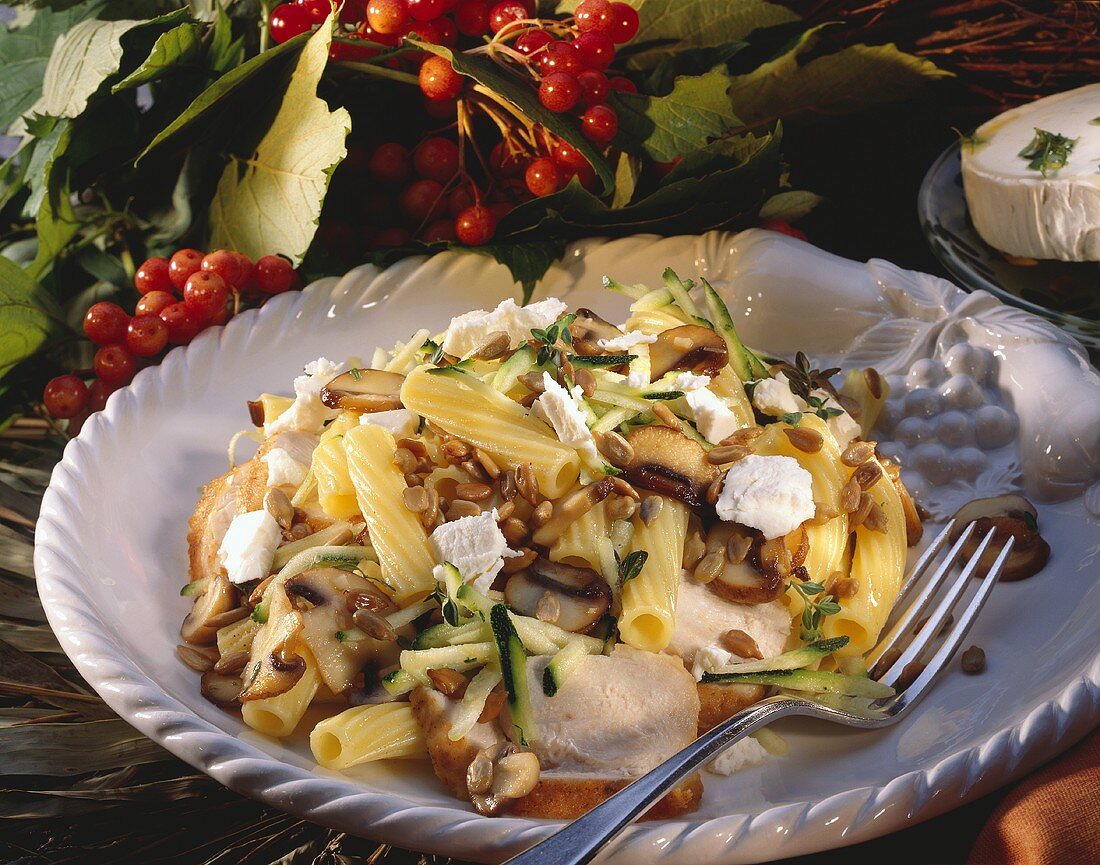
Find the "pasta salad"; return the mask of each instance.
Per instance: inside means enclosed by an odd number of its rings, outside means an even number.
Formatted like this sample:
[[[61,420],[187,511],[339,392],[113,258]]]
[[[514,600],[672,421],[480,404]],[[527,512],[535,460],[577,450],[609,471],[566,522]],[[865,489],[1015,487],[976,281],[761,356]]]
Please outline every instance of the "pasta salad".
[[[180,658],[201,674],[201,693],[261,733],[282,738],[306,727],[316,762],[335,771],[382,759],[427,758],[446,787],[480,811],[568,819],[583,813],[723,720],[777,689],[865,703],[893,693],[867,677],[860,658],[874,645],[900,587],[908,547],[922,535],[919,515],[893,464],[866,438],[886,397],[886,382],[873,370],[817,370],[800,354],[788,362],[744,346],[717,291],[666,272],[658,289],[603,280],[607,288],[631,297],[630,315],[621,327],[553,298],[520,307],[513,300],[458,316],[441,335],[424,330],[365,362],[314,360],[294,382],[294,397],[264,394],[250,404],[249,436],[260,442],[256,456],[206,484],[189,525],[190,581],[181,592],[195,601],[181,628]],[[726,774],[784,749],[765,729],[718,757],[709,769]],[[703,783],[697,774],[670,792],[649,817],[683,814],[698,806]]]

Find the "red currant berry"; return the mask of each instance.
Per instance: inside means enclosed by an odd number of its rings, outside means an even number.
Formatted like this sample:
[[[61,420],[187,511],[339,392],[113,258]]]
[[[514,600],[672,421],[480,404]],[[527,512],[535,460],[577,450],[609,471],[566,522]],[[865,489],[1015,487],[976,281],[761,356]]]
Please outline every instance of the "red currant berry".
[[[391,228],[382,231],[375,235],[373,243],[375,248],[388,248],[401,246],[408,242],[410,235],[407,230],[400,228]]]
[[[228,307],[222,307],[212,318],[203,325],[203,329],[211,327],[224,325],[229,316]]]
[[[269,19],[268,27],[272,40],[277,44],[282,44],[292,38],[308,31],[314,23],[308,9],[302,6],[284,3],[273,10]]]
[[[366,11],[366,17],[369,24],[375,31],[384,34],[395,34],[400,32],[407,22],[408,17],[404,0],[369,0]]]
[[[421,238],[425,243],[446,242],[454,241],[456,238],[456,232],[453,220],[447,219],[440,219],[428,225],[422,234]]]
[[[606,75],[600,71],[589,69],[577,76],[577,81],[580,87],[580,94],[579,101],[582,107],[586,108],[607,102],[610,92],[610,85]]]
[[[494,5],[489,11],[488,24],[491,31],[495,34],[513,22],[528,18],[528,10],[525,5],[517,0],[504,0]]]
[[[496,228],[496,219],[488,207],[476,205],[461,212],[456,219],[454,225],[455,233],[460,241],[469,245],[483,245],[493,238]]]
[[[354,25],[364,20],[366,12],[366,4],[365,0],[345,0],[341,9],[339,18],[340,24]]]
[[[611,89],[621,92],[637,94],[638,90],[637,86],[628,78],[621,76],[612,77],[609,82]]]
[[[778,232],[800,240],[807,241],[808,237],[804,232],[788,223],[784,220],[777,218],[768,218],[761,221],[761,228],[772,231]]]
[[[177,345],[187,344],[201,331],[202,323],[198,317],[193,314],[183,302],[178,302],[160,311],[160,317],[166,326],[168,342]]]
[[[589,139],[600,146],[607,145],[615,136],[618,129],[618,120],[617,115],[613,109],[605,105],[595,105],[585,111],[581,116],[582,133]]]
[[[339,258],[347,259],[354,255],[358,240],[356,231],[349,223],[343,220],[324,217],[320,221],[316,235],[317,242],[325,249]]]
[[[546,75],[555,72],[563,72],[573,75],[579,74],[583,68],[579,54],[573,44],[558,41],[547,45],[537,57],[539,68],[542,74]]]
[[[164,308],[177,302],[177,297],[172,293],[160,291],[154,291],[143,295],[136,304],[134,312],[135,317],[150,315],[158,315]]]
[[[585,68],[602,71],[610,65],[615,55],[614,43],[603,31],[588,31],[578,35],[573,44],[582,64]]]
[[[656,161],[653,164],[654,171],[658,177],[663,178],[672,171],[681,160],[680,155],[671,160],[666,162]]]
[[[471,187],[465,185],[461,185],[452,191],[448,197],[447,211],[451,217],[457,217],[461,212],[475,204],[475,194]]]
[[[437,216],[443,205],[442,195],[444,190],[442,186],[437,180],[423,179],[412,183],[403,190],[399,198],[399,205],[401,210],[409,219],[418,224]]]
[[[370,176],[377,182],[387,186],[400,186],[408,180],[411,172],[411,163],[408,150],[400,144],[395,142],[389,142],[381,145],[372,154],[369,165]]]
[[[538,92],[540,101],[545,108],[556,113],[563,113],[569,111],[577,103],[581,90],[578,79],[571,75],[561,72],[555,72],[544,76],[540,84]]]
[[[521,34],[516,40],[514,44],[515,49],[526,56],[530,56],[547,45],[555,41],[553,37],[549,32],[539,29],[530,29]]]
[[[96,378],[92,383],[89,389],[89,398],[87,408],[89,412],[94,412],[104,410],[108,398],[115,389],[104,382],[100,379]]]
[[[43,391],[43,402],[47,411],[54,417],[60,419],[72,418],[82,411],[88,404],[89,392],[85,383],[78,376],[71,374],[66,374],[55,377],[48,382]]]
[[[296,274],[290,261],[282,256],[269,255],[261,258],[256,262],[254,276],[255,285],[262,292],[269,294],[277,294],[282,293],[293,288],[296,282]]]
[[[624,2],[611,2],[611,27],[604,29],[616,44],[621,44],[631,41],[639,30],[639,14],[632,6]]]
[[[440,17],[433,22],[437,33],[435,44],[451,47],[456,44],[458,35],[456,26],[453,20],[449,17]]]
[[[133,354],[144,357],[150,357],[159,353],[167,345],[168,334],[166,325],[157,314],[135,316],[128,327],[126,338],[126,347]]]
[[[252,278],[254,267],[252,260],[246,255],[235,251],[233,255],[237,258],[240,281],[238,288],[244,288]]]
[[[127,384],[133,377],[137,368],[137,363],[133,355],[121,344],[112,344],[101,347],[95,354],[93,361],[93,367],[96,374],[106,385],[117,387]]]
[[[456,143],[445,137],[430,137],[421,142],[414,150],[412,159],[414,168],[420,177],[446,183],[459,171],[459,151]]]
[[[605,32],[610,30],[614,23],[612,11],[612,3],[607,0],[583,0],[576,8],[574,15],[577,29],[582,32],[586,32],[596,30]]]
[[[200,271],[189,277],[183,291],[184,302],[194,315],[204,322],[212,320],[226,305],[229,293],[227,286],[221,277],[213,273]]]
[[[172,284],[177,290],[181,290],[189,277],[200,269],[203,256],[201,251],[194,249],[182,249],[174,253],[169,262],[169,277]]]
[[[550,157],[541,157],[532,161],[525,171],[525,182],[529,191],[537,197],[552,194],[560,189],[564,180],[560,167]]]
[[[489,159],[489,166],[498,178],[506,178],[518,176],[525,170],[524,160],[520,155],[508,148],[502,140],[494,145],[490,152]]]
[[[422,22],[434,20],[443,14],[448,10],[446,0],[404,0],[408,13],[414,20]]]
[[[599,186],[595,172],[591,165],[587,164],[576,170],[575,176],[584,189],[595,194],[599,192]]]
[[[215,273],[222,278],[228,288],[233,289],[238,289],[243,286],[247,274],[242,272],[242,263],[237,253],[224,249],[219,249],[206,255],[202,260],[200,267],[202,271]]]
[[[313,24],[319,24],[324,22],[327,18],[331,11],[331,3],[327,0],[295,0],[295,5],[306,10],[306,13]]]
[[[334,42],[330,46],[329,55],[330,59],[335,62],[345,61],[352,62],[364,62],[370,60],[378,54],[378,50],[366,44],[354,44],[346,42]],[[365,37],[357,33],[344,34],[344,38],[360,41],[366,41]]]
[[[103,301],[94,304],[88,309],[83,321],[83,328],[86,335],[91,341],[99,345],[121,342],[124,338],[130,317],[123,308],[111,302]]]
[[[444,100],[455,99],[461,91],[463,86],[463,77],[455,71],[450,62],[443,57],[433,56],[426,59],[420,67],[418,78],[419,85],[424,95],[433,100]]]
[[[137,270],[134,277],[134,284],[139,293],[144,294],[151,291],[171,291],[173,286],[169,276],[169,260],[162,257],[153,257],[143,262]]]
[[[488,27],[489,3],[484,0],[459,0],[455,8],[455,21],[459,32],[464,35],[471,36],[477,36],[487,33]]]

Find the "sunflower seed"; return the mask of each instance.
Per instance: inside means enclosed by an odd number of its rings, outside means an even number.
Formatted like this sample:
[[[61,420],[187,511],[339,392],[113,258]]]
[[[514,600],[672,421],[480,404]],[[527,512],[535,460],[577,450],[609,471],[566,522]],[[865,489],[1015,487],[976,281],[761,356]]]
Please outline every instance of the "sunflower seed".
[[[639,511],[640,516],[645,525],[650,526],[656,521],[663,509],[663,498],[660,496],[649,496],[642,501]]]
[[[721,465],[735,462],[751,454],[752,449],[739,445],[722,445],[715,448],[708,452],[706,458],[708,462],[714,465]]]
[[[984,651],[980,646],[973,645],[964,651],[961,657],[961,666],[964,672],[971,674],[978,674],[985,670],[986,663],[986,659]]]
[[[428,507],[430,503],[428,489],[422,486],[407,487],[402,494],[405,507],[411,512],[419,514],[424,512]]]
[[[203,673],[212,669],[216,661],[216,651],[212,649],[202,649],[195,647],[181,644],[176,647],[177,655],[184,664],[196,672]]]
[[[368,608],[364,607],[356,610],[352,615],[352,619],[355,626],[373,638],[382,641],[396,642],[398,636],[392,625],[382,616]]]
[[[602,452],[613,466],[620,468],[625,468],[633,461],[635,454],[633,447],[624,436],[615,431],[608,431],[600,436],[597,442]]]
[[[794,447],[799,450],[806,453],[816,453],[820,451],[824,442],[822,435],[814,429],[797,427],[783,428],[783,432]]]
[[[868,461],[874,454],[875,449],[873,444],[869,442],[856,440],[850,443],[841,454],[841,461],[847,466],[855,468],[862,465]]]
[[[696,565],[693,574],[695,581],[702,584],[708,584],[718,577],[722,572],[725,566],[725,561],[724,556],[720,553],[710,553],[703,557],[701,561]]]
[[[728,651],[741,658],[764,659],[757,643],[753,637],[741,629],[731,629],[724,633],[720,639],[720,645]]]
[[[527,462],[522,464],[517,467],[515,477],[517,490],[520,495],[533,506],[538,505],[539,487],[538,481],[534,473],[531,463]]]
[[[487,484],[476,482],[457,484],[455,488],[455,498],[473,502],[478,501],[483,501],[489,498],[493,495],[493,488]]]
[[[415,455],[408,449],[402,447],[395,449],[393,457],[393,464],[404,474],[409,474],[414,473],[417,467],[418,461]]]
[[[509,350],[511,341],[507,332],[501,331],[494,331],[489,334],[486,340],[479,349],[475,352],[474,357],[483,360],[492,360],[499,357]]]
[[[881,467],[875,462],[867,462],[859,466],[853,474],[852,479],[856,481],[862,490],[867,490],[873,487],[881,478],[883,473]]]

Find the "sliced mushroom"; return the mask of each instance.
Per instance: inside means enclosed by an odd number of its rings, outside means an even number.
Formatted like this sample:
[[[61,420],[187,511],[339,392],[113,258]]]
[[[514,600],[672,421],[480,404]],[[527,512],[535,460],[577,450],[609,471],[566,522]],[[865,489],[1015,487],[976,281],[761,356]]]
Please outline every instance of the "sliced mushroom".
[[[1014,538],[1012,550],[1005,562],[1000,579],[1004,581],[1016,581],[1032,576],[1042,570],[1050,557],[1050,546],[1040,535],[1037,525],[1037,510],[1028,500],[1018,495],[1011,494],[974,500],[961,507],[954,516],[956,523],[952,532],[953,539],[957,539],[968,524],[975,523],[975,529],[963,549],[963,557],[972,556],[989,530],[995,530],[994,539],[980,561],[976,576],[982,577],[993,564],[1008,538]]]
[[[530,567],[511,576],[504,589],[505,602],[519,614],[534,617],[541,611],[544,619],[569,632],[583,633],[593,628],[610,608],[612,594],[605,580],[595,570],[556,563],[539,556]],[[553,610],[554,615],[546,618],[547,609]]]
[[[587,308],[581,308],[577,310],[576,317],[569,327],[573,340],[573,347],[577,354],[589,356],[594,355],[606,354],[606,350],[600,349],[597,342],[601,339],[612,339],[623,336],[622,331]]]
[[[282,584],[274,581],[265,595],[268,611],[268,619],[253,639],[249,662],[243,672],[244,687],[240,696],[241,703],[278,696],[290,690],[303,676],[306,668],[305,661],[295,650],[302,627],[301,617],[294,608]]]
[[[665,426],[654,425],[637,428],[626,437],[634,452],[633,458],[624,471],[625,478],[635,486],[677,499],[692,507],[702,507],[708,486],[718,477],[719,469],[708,462],[705,451],[702,446],[679,431]]]
[[[552,546],[570,525],[610,495],[614,488],[613,478],[606,477],[598,481],[587,485],[569,494],[555,505],[549,519],[536,529],[531,540],[535,545],[547,547]]]
[[[384,615],[397,609],[397,605],[378,587],[358,574],[332,567],[321,567],[308,570],[286,580],[286,592],[296,607],[302,623],[301,638],[317,660],[320,673],[327,687],[335,693],[341,693],[352,687],[357,675],[367,660],[380,654],[388,645],[375,639],[339,640],[336,634],[354,628],[353,617],[356,610],[367,610],[374,614]]]
[[[200,677],[200,691],[203,697],[222,708],[235,708],[240,706],[241,679],[239,675],[232,675],[209,670]]]
[[[905,522],[907,545],[912,548],[920,541],[923,535],[923,527],[918,509],[901,478],[900,467],[893,461],[880,457],[879,461],[885,474],[891,481],[901,500]]]
[[[196,645],[208,645],[215,642],[217,630],[221,626],[216,618],[237,607],[239,603],[238,591],[223,573],[207,582],[206,592],[197,597],[191,610],[182,623],[180,633],[183,640]]]
[[[716,376],[729,362],[728,349],[723,337],[713,330],[699,325],[684,325],[661,332],[650,348],[651,371],[654,381],[673,369],[689,371],[702,375]]]
[[[339,375],[326,384],[321,390],[320,395],[321,401],[330,408],[370,413],[402,408],[400,393],[405,377],[398,373],[372,369],[353,369]]]
[[[776,568],[763,566],[759,552],[761,536],[735,523],[719,522],[712,527],[706,539],[707,554],[720,554],[723,564],[722,571],[707,585],[711,590],[725,599],[737,603],[750,605],[767,603],[781,596],[784,586],[784,575]],[[749,555],[739,562],[731,561],[727,550],[739,546],[738,541],[751,537],[753,545]],[[776,547],[786,548],[782,539],[777,539]]]

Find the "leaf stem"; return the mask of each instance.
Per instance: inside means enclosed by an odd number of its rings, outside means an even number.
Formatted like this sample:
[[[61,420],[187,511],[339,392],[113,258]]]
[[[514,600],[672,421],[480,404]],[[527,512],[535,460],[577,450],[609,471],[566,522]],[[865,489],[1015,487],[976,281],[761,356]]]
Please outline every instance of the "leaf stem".
[[[415,86],[419,86],[418,77],[412,74],[368,63],[349,61],[338,61],[335,65],[339,67]]]

